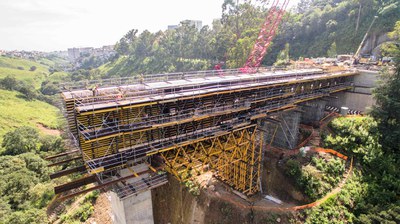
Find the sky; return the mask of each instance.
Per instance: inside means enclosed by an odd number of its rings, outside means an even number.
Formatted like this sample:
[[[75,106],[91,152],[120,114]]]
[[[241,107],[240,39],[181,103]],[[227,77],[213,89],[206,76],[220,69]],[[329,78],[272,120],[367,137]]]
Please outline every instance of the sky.
[[[221,17],[221,6],[224,0],[108,0],[0,0],[0,50],[29,50],[48,51],[65,50],[72,47],[98,47],[115,44],[125,33],[132,29],[137,29],[141,32],[146,29],[152,32],[166,29],[168,25],[179,24],[180,21],[187,19],[203,21],[203,25],[211,25],[213,19]],[[299,0],[291,0],[292,5],[296,4]]]

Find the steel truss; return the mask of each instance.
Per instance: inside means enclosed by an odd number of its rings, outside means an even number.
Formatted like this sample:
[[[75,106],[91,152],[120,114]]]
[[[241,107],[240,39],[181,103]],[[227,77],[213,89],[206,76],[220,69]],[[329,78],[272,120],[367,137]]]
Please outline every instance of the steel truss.
[[[234,130],[230,132],[223,132],[215,136],[209,137],[190,143],[178,145],[166,151],[159,152],[159,155],[164,159],[166,166],[166,170],[183,182],[209,169],[213,170],[216,176],[234,188],[246,194],[251,195],[259,191],[260,175],[261,153],[262,148],[259,140],[263,137],[257,132],[256,125],[250,125],[245,127]]]

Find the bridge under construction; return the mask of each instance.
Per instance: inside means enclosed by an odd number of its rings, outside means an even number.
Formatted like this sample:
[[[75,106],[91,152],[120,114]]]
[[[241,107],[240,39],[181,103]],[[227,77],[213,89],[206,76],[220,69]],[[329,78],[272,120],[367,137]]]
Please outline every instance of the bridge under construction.
[[[217,178],[246,195],[252,195],[259,192],[262,155],[263,148],[274,140],[277,130],[264,130],[260,124],[264,122],[280,122],[287,126],[287,122],[275,116],[283,111],[297,110],[304,102],[325,98],[336,92],[352,89],[352,77],[358,74],[352,70],[344,70],[330,72],[319,69],[280,70],[264,67],[256,73],[248,74],[238,70],[223,70],[141,76],[92,82],[97,86],[89,90],[85,85],[66,86],[62,94],[71,135],[79,149],[74,151],[52,157],[53,165],[59,165],[75,160],[82,160],[84,165],[59,171],[51,175],[52,179],[78,172],[84,174],[81,178],[56,187],[55,192],[65,198],[100,188],[111,187],[120,199],[137,194],[167,183],[166,171],[182,182],[190,180],[205,171],[211,170]],[[281,141],[289,140],[287,136]]]

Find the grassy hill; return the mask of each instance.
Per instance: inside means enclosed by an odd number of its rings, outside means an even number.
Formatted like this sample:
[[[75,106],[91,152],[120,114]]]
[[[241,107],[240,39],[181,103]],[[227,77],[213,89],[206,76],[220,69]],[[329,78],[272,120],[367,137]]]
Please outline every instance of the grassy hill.
[[[2,56],[0,56],[0,78],[3,78],[7,76],[12,76],[19,80],[23,80],[34,85],[36,89],[39,88],[42,82],[46,80],[52,80],[53,82],[53,77],[55,77],[55,81],[57,81],[69,75],[64,72],[58,72],[50,73],[49,68],[55,66],[56,62],[52,61],[48,59],[44,58],[39,59],[38,62],[30,60],[18,58],[13,58]],[[34,67],[37,67],[32,71],[30,69]],[[61,76],[62,78],[58,78]]]
[[[36,87],[40,87],[40,85],[45,79],[49,72],[47,67],[39,63],[32,61],[24,59],[4,57],[5,56],[0,56],[0,78],[3,78],[7,76],[14,76],[19,80],[23,80],[33,84]],[[34,66],[37,68],[33,71],[29,71]]]
[[[45,128],[54,129],[58,128],[59,124],[58,118],[59,114],[59,109],[45,102],[37,100],[27,101],[20,92],[0,89],[0,145],[4,134],[21,126],[30,126],[38,129],[43,133]],[[17,80],[21,80],[33,85],[37,89],[39,89],[43,81],[52,81],[61,82],[67,78],[68,74],[64,72],[50,72],[51,68],[57,67],[60,61],[55,61],[52,59],[44,58],[38,59],[38,61],[0,56],[0,79],[9,76],[15,77]],[[34,65],[35,69],[31,69]]]
[[[36,100],[32,101],[26,101],[24,98],[20,97],[21,94],[15,91],[0,90],[0,144],[2,141],[3,135],[7,132],[21,126],[29,126],[37,128],[39,124],[40,124],[51,129],[56,129],[58,126],[58,119],[57,119],[59,111],[56,107],[44,102]]]

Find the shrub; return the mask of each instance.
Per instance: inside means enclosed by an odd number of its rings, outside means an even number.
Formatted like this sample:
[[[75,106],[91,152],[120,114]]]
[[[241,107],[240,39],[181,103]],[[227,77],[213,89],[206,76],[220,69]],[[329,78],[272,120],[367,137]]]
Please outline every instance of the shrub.
[[[32,151],[37,149],[37,147],[39,135],[37,130],[31,127],[25,126],[23,126],[7,133],[4,135],[3,140],[2,146],[6,150],[2,153],[5,155],[16,155]]]
[[[72,216],[74,219],[78,219],[82,222],[84,222],[91,216],[94,211],[94,207],[93,206],[90,202],[86,202],[76,210]]]
[[[286,163],[285,173],[289,176],[294,177],[299,177],[301,174],[301,167],[299,162],[295,160],[289,159]]]

